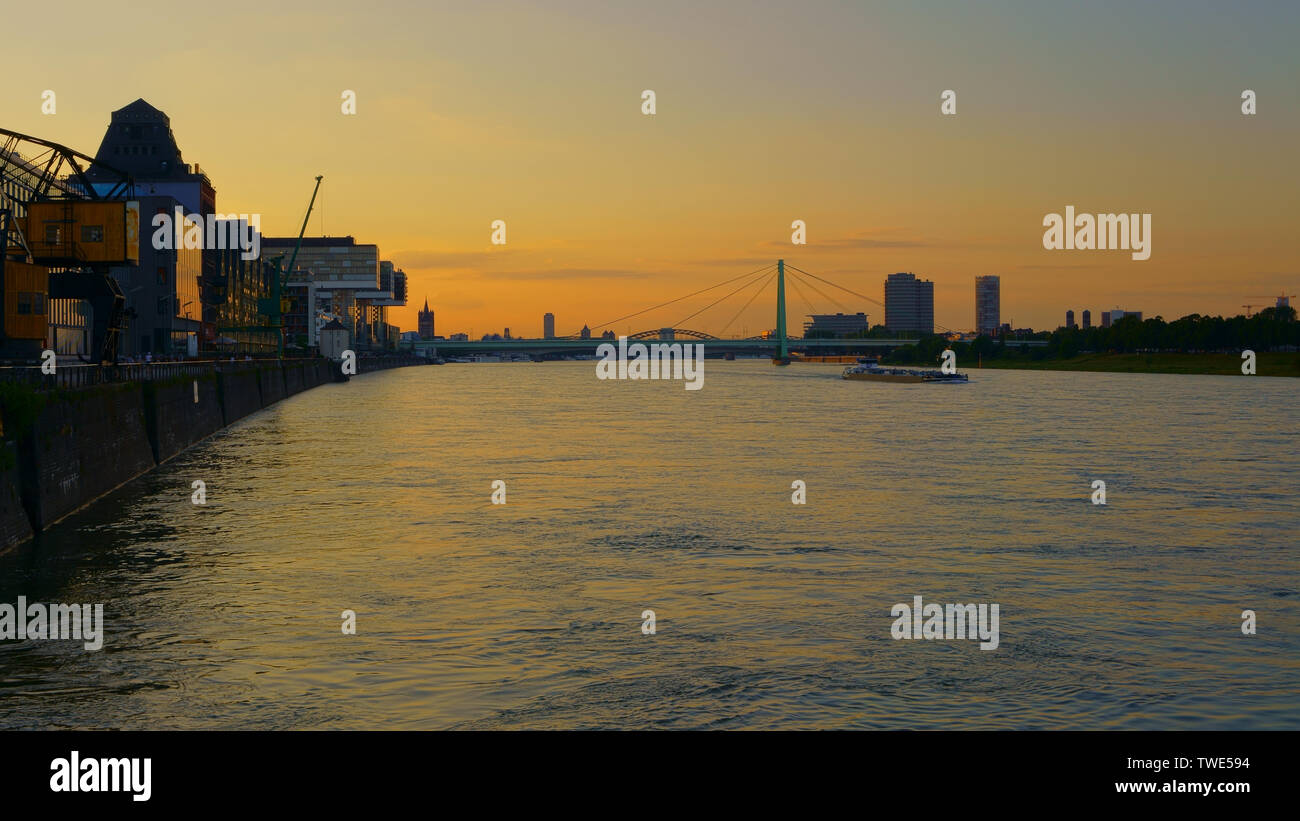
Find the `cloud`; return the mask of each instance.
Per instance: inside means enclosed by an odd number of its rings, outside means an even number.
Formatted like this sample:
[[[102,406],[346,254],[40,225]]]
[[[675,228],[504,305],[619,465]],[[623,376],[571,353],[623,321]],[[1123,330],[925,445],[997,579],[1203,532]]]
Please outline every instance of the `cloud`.
[[[1015,266],[1019,269],[1028,270],[1096,270],[1101,266],[1095,265],[1058,265],[1036,264]]]
[[[480,272],[476,275],[481,279],[500,280],[530,280],[534,281],[621,278],[652,278],[659,275],[659,272],[636,271],[616,269],[594,268],[548,268],[531,270],[512,270],[485,272]]]
[[[402,251],[385,257],[393,260],[399,268],[409,267],[414,269],[437,268],[457,270],[475,269],[489,265],[500,265],[503,258],[515,253],[513,249],[501,248],[490,251],[470,252],[455,252],[427,250]]]

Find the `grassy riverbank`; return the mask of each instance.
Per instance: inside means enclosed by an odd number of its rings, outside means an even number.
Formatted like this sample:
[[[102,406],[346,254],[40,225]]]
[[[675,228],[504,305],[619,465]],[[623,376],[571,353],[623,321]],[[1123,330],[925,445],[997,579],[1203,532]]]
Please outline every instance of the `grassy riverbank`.
[[[1242,359],[1236,354],[1131,353],[1127,354],[1087,354],[1064,359],[1045,359],[1036,361],[1029,358],[1007,357],[983,360],[982,368],[1051,370],[1106,372],[1241,375]],[[1257,354],[1257,374],[1263,376],[1279,376],[1300,377],[1300,353],[1264,353]],[[976,366],[969,362],[961,362],[961,369],[966,370]]]

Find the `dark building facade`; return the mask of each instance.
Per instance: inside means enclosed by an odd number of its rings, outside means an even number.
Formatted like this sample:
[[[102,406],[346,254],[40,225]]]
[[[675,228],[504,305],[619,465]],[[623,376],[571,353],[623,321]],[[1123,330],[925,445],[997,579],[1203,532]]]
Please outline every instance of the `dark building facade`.
[[[216,190],[197,164],[186,164],[166,114],[141,98],[111,113],[110,123],[95,157],[97,161],[129,174],[134,178],[136,195],[141,199],[152,197],[171,197],[186,215],[197,214],[205,218],[216,213]],[[199,340],[201,348],[210,348],[214,343],[218,309],[216,295],[219,262],[215,252],[202,250],[200,266],[200,298],[192,307],[193,318],[200,323]],[[151,223],[155,210],[142,205],[140,233],[142,258],[140,268],[150,274],[143,258],[146,250],[153,250],[150,240],[154,230]],[[136,299],[146,300],[137,304],[131,292],[126,294],[128,316],[140,317],[156,311],[156,305],[148,302],[149,297],[136,292]],[[87,175],[91,182],[111,184],[113,178],[92,166]],[[142,334],[131,332],[130,337],[139,342]]]
[[[885,325],[891,331],[907,331],[928,334],[933,333],[934,319],[933,282],[916,278],[912,273],[896,273],[888,276],[884,284],[885,296]]]
[[[260,257],[245,260],[240,249],[212,251],[217,261],[217,283],[212,292],[215,308],[216,337],[211,346],[220,354],[243,355],[275,355],[277,351],[277,333],[270,324],[269,316],[261,311],[261,301],[271,297],[274,277],[279,272],[275,264]],[[283,320],[286,345],[294,345],[296,338],[287,331],[291,320],[286,315]],[[290,308],[290,300],[284,297],[282,308]]]
[[[864,333],[868,330],[868,319],[866,314],[862,312],[854,314],[846,314],[842,313],[819,315],[814,314],[809,315],[810,321],[804,323],[803,334],[804,338],[827,338],[844,337]]]
[[[1000,315],[1000,277],[996,275],[988,275],[975,277],[976,333],[991,336],[996,335],[1001,324]]]
[[[147,231],[141,230],[139,265],[114,267],[109,271],[117,281],[125,299],[124,329],[119,338],[119,353],[135,359],[197,355],[202,348],[202,299],[201,280],[204,252],[198,249],[155,249]],[[173,214],[178,201],[170,195],[139,196],[141,221],[146,224],[158,213]]]

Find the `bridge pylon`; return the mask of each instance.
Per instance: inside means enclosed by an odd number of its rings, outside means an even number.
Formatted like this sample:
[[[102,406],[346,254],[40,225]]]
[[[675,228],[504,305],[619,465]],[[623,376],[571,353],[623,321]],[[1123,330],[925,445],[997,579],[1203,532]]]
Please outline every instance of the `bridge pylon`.
[[[778,262],[777,279],[777,323],[776,332],[778,339],[778,350],[772,361],[776,365],[788,365],[790,362],[786,330],[785,281],[784,260],[780,258]]]

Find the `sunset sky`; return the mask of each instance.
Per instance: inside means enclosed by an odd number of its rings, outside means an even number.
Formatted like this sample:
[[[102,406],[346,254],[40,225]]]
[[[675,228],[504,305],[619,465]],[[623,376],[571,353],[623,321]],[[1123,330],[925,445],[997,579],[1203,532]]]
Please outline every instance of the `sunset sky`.
[[[1005,3],[639,2],[457,3],[318,0],[310,3],[70,3],[54,23],[43,4],[17,4],[6,11],[6,29],[32,36],[6,40],[7,81],[0,86],[2,126],[95,153],[113,111],[141,97],[169,114],[186,162],[198,162],[214,181],[219,212],[260,212],[267,235],[296,234],[317,173],[325,177],[307,235],[353,235],[408,272],[410,304],[394,320],[408,330],[427,294],[440,332],[541,334],[542,313],[552,310],[563,335],[775,262],[778,257],[880,300],[885,275],[905,270],[935,281],[936,322],[960,330],[974,327],[974,276],[1002,276],[1002,320],[1044,329],[1060,325],[1066,310],[1137,310],[1171,319],[1191,312],[1232,314],[1272,304],[1268,294],[1300,292],[1296,218],[1300,195],[1300,5],[1292,3]],[[1152,258],[1135,262],[1123,251],[1045,251],[1042,218],[1069,205],[1081,212],[1151,212]],[[611,327],[620,333],[674,323],[709,300],[696,300]],[[770,290],[738,321],[752,334],[775,325]],[[741,306],[735,299],[686,324],[715,333]],[[883,322],[883,309],[842,294],[842,306]],[[506,220],[508,245],[490,245],[491,222]],[[940,115],[943,90],[957,91],[957,115]],[[807,222],[807,246],[790,245],[794,219]],[[1241,114],[1242,89],[1258,94],[1257,115]],[[339,111],[344,88],[357,92],[356,116]],[[657,114],[641,114],[642,90],[657,92]],[[57,92],[57,114],[40,114],[44,89]],[[791,315],[808,312],[791,294]],[[817,310],[840,310],[815,297]]]

